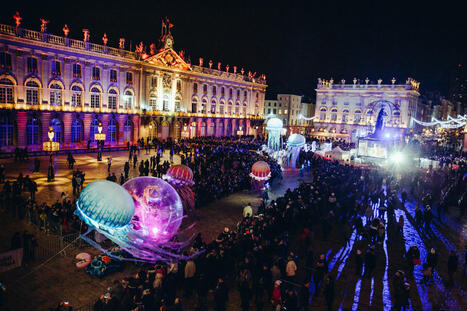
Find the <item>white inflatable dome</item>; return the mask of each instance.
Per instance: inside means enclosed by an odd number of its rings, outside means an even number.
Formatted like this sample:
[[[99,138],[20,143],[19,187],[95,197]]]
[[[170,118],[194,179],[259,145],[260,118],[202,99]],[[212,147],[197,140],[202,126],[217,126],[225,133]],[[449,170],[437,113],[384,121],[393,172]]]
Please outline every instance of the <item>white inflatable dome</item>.
[[[266,129],[282,129],[283,127],[283,123],[281,119],[277,118],[272,118],[268,120],[267,123]]]

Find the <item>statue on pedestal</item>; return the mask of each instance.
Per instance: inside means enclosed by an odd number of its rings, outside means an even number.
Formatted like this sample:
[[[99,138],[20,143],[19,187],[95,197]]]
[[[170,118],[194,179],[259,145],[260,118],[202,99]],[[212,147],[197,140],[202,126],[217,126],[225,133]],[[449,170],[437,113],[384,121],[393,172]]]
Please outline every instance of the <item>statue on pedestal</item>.
[[[103,44],[106,46],[108,42],[108,38],[106,34],[105,32],[102,38]]]
[[[384,128],[384,119],[387,115],[384,110],[384,106],[380,111],[377,118],[373,134],[370,136],[376,138],[380,138],[382,134],[382,132]]]
[[[43,19],[41,17],[40,21],[41,19],[41,32],[45,33],[47,30],[47,24],[51,21]]]
[[[62,29],[63,33],[64,33],[65,37],[67,37],[70,31],[70,30],[67,25],[66,23]]]

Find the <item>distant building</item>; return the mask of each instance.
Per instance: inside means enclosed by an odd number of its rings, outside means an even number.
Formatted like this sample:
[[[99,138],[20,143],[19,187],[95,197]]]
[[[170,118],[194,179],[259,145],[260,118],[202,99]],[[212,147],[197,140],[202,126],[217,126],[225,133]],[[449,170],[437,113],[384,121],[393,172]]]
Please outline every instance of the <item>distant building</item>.
[[[302,95],[284,94],[278,94],[276,100],[264,100],[264,114],[266,118],[272,117],[276,117],[282,120],[285,128],[287,129],[289,133],[297,133],[306,134],[306,128],[310,126],[312,121],[308,121],[303,118],[314,114],[314,105],[310,103],[306,103],[302,102]]]
[[[378,84],[371,84],[368,79],[361,85],[355,77],[352,84],[345,84],[345,79],[339,84],[334,84],[334,80],[327,81],[319,79],[316,91],[316,106],[313,132],[312,136],[319,138],[341,139],[350,142],[356,142],[359,137],[368,135],[372,131],[380,110],[384,108],[385,116],[385,126],[388,130],[388,135],[403,136],[412,125],[411,117],[419,119],[423,110],[419,100],[419,83],[410,78],[403,84],[397,84],[394,78],[390,84],[382,84],[382,80],[378,80]]]

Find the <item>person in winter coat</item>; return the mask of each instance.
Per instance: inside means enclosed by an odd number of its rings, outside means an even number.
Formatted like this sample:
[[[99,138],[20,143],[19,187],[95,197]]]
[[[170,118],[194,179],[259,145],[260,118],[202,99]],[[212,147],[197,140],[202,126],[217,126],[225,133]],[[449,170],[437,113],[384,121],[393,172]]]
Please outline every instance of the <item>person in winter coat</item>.
[[[282,294],[280,284],[281,286],[281,282],[280,280],[276,280],[274,284],[271,301],[273,308],[273,310],[276,310],[276,308],[279,304],[279,307],[282,303]]]
[[[430,253],[428,253],[426,261],[427,261],[428,267],[429,265],[432,269],[432,270],[436,268],[438,261],[438,254],[437,254],[435,249],[433,248],[431,248]]]
[[[297,296],[294,290],[293,289],[289,289],[285,301],[284,305],[286,310],[289,311],[297,311],[298,309],[298,301]]]
[[[194,288],[194,279],[196,271],[196,266],[193,260],[190,260],[186,262],[184,274],[185,279],[186,293],[187,296],[191,296],[192,292]]]

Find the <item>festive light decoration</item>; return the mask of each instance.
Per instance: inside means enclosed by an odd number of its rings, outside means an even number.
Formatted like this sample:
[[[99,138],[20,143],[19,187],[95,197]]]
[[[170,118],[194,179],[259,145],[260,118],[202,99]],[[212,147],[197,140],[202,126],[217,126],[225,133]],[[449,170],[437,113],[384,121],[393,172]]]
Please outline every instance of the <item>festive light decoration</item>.
[[[315,118],[314,116],[309,118],[305,117],[301,114],[299,114],[298,119],[302,119],[306,121],[310,121],[315,119]]]
[[[292,156],[291,161],[291,166],[294,170],[296,167],[296,163],[301,149],[305,146],[306,142],[306,140],[304,136],[300,134],[296,133],[289,135],[289,137],[287,142],[287,146],[290,148],[289,150]]]
[[[278,151],[280,149],[281,145],[281,133],[283,129],[283,123],[281,119],[277,118],[272,118],[267,121],[266,131],[267,129],[268,133],[268,145],[267,143],[268,148],[269,148],[274,151]]]
[[[414,122],[423,126],[437,126],[437,125],[443,128],[451,129],[455,129],[460,128],[465,126],[467,122],[467,115],[458,115],[458,117],[454,118],[450,116],[448,116],[446,121],[438,120],[436,118],[432,118],[432,122],[424,122],[417,120],[413,117],[412,119]]]
[[[96,242],[87,236],[92,230],[96,230],[117,244],[135,258],[122,258],[125,260],[150,262],[179,260],[188,258],[180,254],[181,250],[187,246],[190,241],[176,242],[172,239],[177,233],[183,219],[183,210],[181,200],[174,188],[161,179],[153,177],[139,177],[130,180],[122,186],[112,182],[104,180],[95,181],[84,188],[77,201],[75,214],[79,217],[89,226],[89,230],[81,236],[85,241],[104,252],[108,256],[115,258],[112,253],[104,249]],[[117,259],[122,260],[119,256]]]
[[[263,181],[270,179],[271,175],[270,168],[268,164],[264,161],[256,161],[252,166],[250,177],[254,179],[254,180]]]
[[[182,165],[174,165],[169,168],[167,172],[162,178],[175,188],[177,192],[182,200],[182,203],[186,211],[193,214],[195,207],[195,197],[192,189],[191,188],[194,184],[193,178],[193,174],[192,170],[188,166]]]

